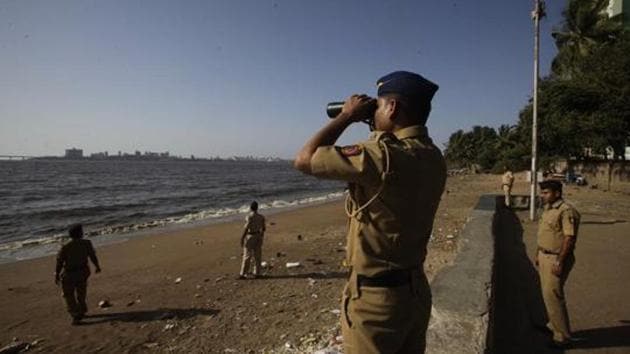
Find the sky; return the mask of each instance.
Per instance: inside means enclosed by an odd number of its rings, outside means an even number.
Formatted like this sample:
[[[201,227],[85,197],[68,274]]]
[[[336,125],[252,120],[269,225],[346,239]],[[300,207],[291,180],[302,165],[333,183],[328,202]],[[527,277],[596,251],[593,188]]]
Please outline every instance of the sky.
[[[477,125],[516,124],[519,112],[531,96],[533,84],[533,0],[439,0],[407,1],[207,0],[67,1],[0,0],[0,155],[62,155],[68,147],[82,148],[86,154],[97,152],[170,151],[172,155],[205,157],[218,156],[272,156],[291,159],[304,142],[326,123],[325,103],[342,100],[355,93],[376,94],[375,80],[391,71],[402,70],[417,72],[439,85],[427,127],[436,144],[443,149],[451,133]],[[562,22],[563,0],[547,0],[547,17],[541,22],[541,77],[546,75],[556,51],[550,32]],[[352,125],[337,144],[348,144],[366,138],[369,132],[365,124]]]

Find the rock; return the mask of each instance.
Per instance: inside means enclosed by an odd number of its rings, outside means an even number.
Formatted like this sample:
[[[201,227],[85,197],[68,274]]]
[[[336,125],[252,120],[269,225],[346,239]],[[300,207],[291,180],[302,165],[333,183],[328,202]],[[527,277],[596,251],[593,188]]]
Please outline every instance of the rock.
[[[303,238],[301,234],[299,234],[298,236],[297,234],[297,239],[298,241],[302,241]]]
[[[129,302],[125,305],[128,307],[132,306],[137,302],[134,300]]]
[[[163,331],[167,331],[172,329],[176,326],[175,325],[174,323],[169,323],[167,324],[166,324],[163,330]]]
[[[225,279],[225,277],[223,276],[219,277],[218,276],[215,280],[215,283],[217,283]]]
[[[203,295],[197,293],[193,295],[195,296],[193,297],[197,298],[199,298]]]
[[[317,299],[318,297],[318,295],[314,293],[311,295],[312,298]]]
[[[278,258],[285,256],[286,256],[286,253],[281,252],[277,252],[276,255]]]
[[[286,268],[288,268],[288,269],[301,267],[301,263],[299,262],[287,262],[286,264]]]
[[[101,308],[107,308],[112,307],[112,304],[107,300],[101,300],[100,302],[99,300],[98,306]]]
[[[265,261],[262,261],[261,263],[261,267],[263,268],[267,268],[269,267],[269,263]]]
[[[147,342],[149,343],[144,343],[143,346],[144,347],[148,349],[150,349],[158,347],[159,344],[155,342]]]
[[[453,234],[449,234],[445,237],[448,239],[453,239],[455,236]]]
[[[308,281],[310,286],[314,286],[316,282],[316,280],[312,278],[308,278]]]
[[[341,313],[342,312],[338,309],[334,309],[330,311],[332,313],[336,315],[340,315]]]
[[[183,278],[179,277],[175,279],[174,283],[177,284],[181,283],[182,279]]]

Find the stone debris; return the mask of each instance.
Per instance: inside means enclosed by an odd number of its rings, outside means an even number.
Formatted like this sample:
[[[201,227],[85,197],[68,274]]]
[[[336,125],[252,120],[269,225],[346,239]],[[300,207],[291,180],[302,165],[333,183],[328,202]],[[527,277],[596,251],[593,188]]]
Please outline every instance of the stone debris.
[[[309,287],[310,286],[314,286],[316,284],[316,280],[312,278],[308,278]]]
[[[286,264],[286,268],[292,269],[290,268],[296,268],[301,267],[301,263],[299,262],[287,262]]]
[[[183,278],[179,277],[175,279],[174,283],[177,284],[181,283],[182,279]]]
[[[174,328],[175,326],[175,324],[173,323],[169,323],[167,324],[166,324],[163,330],[164,331],[168,331]]]
[[[148,349],[150,349],[158,347],[159,344],[155,342],[147,342],[149,343],[144,343],[143,346],[144,347]]]
[[[445,237],[450,240],[451,239],[455,238],[456,237],[452,234],[449,234]]]
[[[221,277],[217,277],[215,280],[215,283],[217,283],[225,279],[227,277],[223,276],[219,276]]]
[[[101,308],[108,308],[114,306],[107,300],[102,300],[98,302],[98,306]]]
[[[266,261],[262,261],[261,263],[261,267],[264,268],[269,268],[270,266],[268,262]]]
[[[330,311],[332,313],[336,315],[340,315],[341,313],[342,312],[338,309],[334,309]]]

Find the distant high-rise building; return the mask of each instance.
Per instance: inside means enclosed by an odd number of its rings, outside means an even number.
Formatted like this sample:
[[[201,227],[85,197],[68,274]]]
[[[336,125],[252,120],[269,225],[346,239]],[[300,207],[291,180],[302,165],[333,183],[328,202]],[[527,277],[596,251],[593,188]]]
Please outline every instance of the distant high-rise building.
[[[618,18],[621,20],[625,28],[630,28],[630,0],[609,0],[609,4],[606,11],[610,19],[611,18]]]
[[[82,159],[83,157],[83,150],[81,149],[71,148],[73,149],[66,149],[65,152],[65,158],[70,159]]]

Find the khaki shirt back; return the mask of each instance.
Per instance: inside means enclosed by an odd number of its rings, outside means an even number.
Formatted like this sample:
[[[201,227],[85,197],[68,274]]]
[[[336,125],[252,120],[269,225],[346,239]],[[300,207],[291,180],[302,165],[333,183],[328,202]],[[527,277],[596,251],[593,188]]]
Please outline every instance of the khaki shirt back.
[[[89,271],[88,262],[88,258],[92,259],[95,264],[96,257],[95,252],[92,244],[90,240],[82,239],[74,239],[63,245],[57,255],[57,261],[63,265],[64,272],[85,271]]]
[[[574,207],[566,203],[562,198],[550,205],[545,205],[539,224],[538,233],[538,246],[550,252],[559,253],[561,249],[565,236],[573,237],[577,237],[580,220],[581,216]]]
[[[511,188],[513,184],[514,180],[514,177],[511,171],[506,171],[502,176],[502,185],[507,185]]]
[[[357,274],[372,276],[389,270],[412,269],[421,269],[426,255],[426,247],[433,228],[433,222],[445,184],[446,176],[446,166],[442,154],[429,137],[426,128],[421,126],[411,126],[393,133],[373,132],[368,140],[348,147],[322,146],[317,149],[311,160],[311,173],[317,177],[349,181],[349,194],[347,208],[351,215],[347,239],[347,262]],[[378,194],[376,198],[362,211],[358,210]],[[389,155],[389,173],[387,167]]]
[[[246,222],[245,226],[248,234],[256,234],[263,233],[265,229],[265,218],[261,214],[252,212],[246,216]]]

